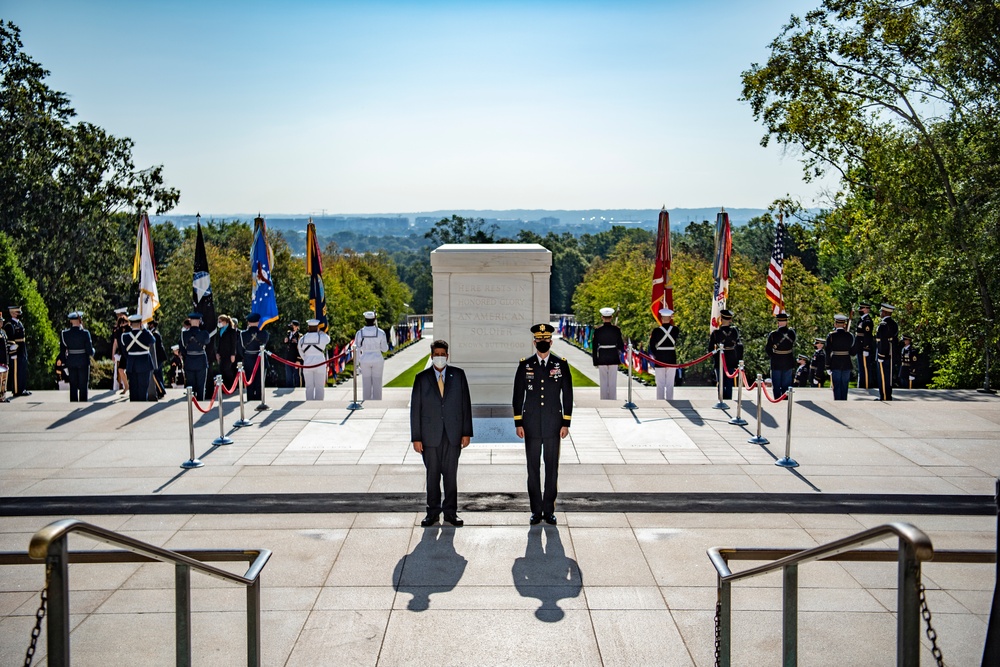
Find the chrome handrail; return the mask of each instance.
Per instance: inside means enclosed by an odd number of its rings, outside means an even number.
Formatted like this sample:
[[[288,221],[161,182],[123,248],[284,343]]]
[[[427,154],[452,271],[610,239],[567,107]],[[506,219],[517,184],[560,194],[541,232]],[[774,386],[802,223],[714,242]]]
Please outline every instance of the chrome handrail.
[[[177,666],[188,667],[192,664],[190,573],[192,569],[216,578],[247,586],[247,664],[251,667],[259,667],[261,663],[261,627],[260,574],[272,554],[266,549],[231,553],[239,553],[248,559],[254,557],[244,576],[209,565],[190,556],[152,545],[98,526],[74,519],[64,519],[53,522],[32,535],[28,554],[31,558],[46,561],[46,586],[48,602],[47,644],[48,648],[47,663],[53,667],[68,667],[70,660],[69,564],[73,559],[68,549],[68,536],[72,533],[82,534],[104,543],[115,545],[146,558],[173,564],[175,569],[175,658]],[[206,552],[205,556],[212,560],[222,560],[228,555],[217,552]],[[113,552],[108,554],[110,560],[114,559]]]

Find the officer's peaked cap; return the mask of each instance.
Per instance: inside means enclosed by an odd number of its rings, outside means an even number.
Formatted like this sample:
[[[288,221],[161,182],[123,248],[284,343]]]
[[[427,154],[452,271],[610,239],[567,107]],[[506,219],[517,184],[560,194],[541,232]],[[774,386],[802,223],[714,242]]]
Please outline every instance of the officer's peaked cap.
[[[881,309],[889,312],[893,312],[896,308],[894,306],[887,303],[882,303],[880,307]]]
[[[606,307],[599,310],[602,317],[609,317],[614,315],[615,309],[610,307]]]
[[[658,313],[662,316],[668,317],[672,316],[675,312],[671,309],[667,308],[661,308]]]
[[[142,320],[142,315],[140,314],[134,314],[130,316],[129,315],[128,320],[131,322],[141,322]]]
[[[192,312],[188,314],[187,318],[190,319],[196,319],[200,320],[204,318],[203,317],[201,313],[196,312]]]
[[[533,334],[535,340],[551,339],[554,329],[550,324],[542,323],[532,326],[530,330]]]
[[[815,339],[814,337],[814,344],[818,343],[822,343],[825,344],[826,340],[825,338],[816,337]]]
[[[800,360],[808,360],[808,356],[803,354],[798,354],[797,357]]]
[[[377,314],[373,311],[365,311],[362,316],[366,319],[375,319]]]
[[[734,315],[732,311],[728,309],[722,309],[720,313],[721,318],[729,320],[733,319]]]
[[[67,317],[69,320],[73,320],[82,319],[82,312],[78,311],[73,311],[68,314]]]
[[[256,323],[260,322],[261,318],[260,314],[256,313],[250,313],[246,319],[248,323]]]
[[[778,321],[787,321],[789,318],[787,313],[783,311],[775,315],[775,319]]]
[[[321,322],[317,319],[310,319],[306,321],[307,326],[318,326]]]
[[[846,315],[842,314],[836,314],[834,317],[835,322],[838,322],[845,323],[848,321],[848,317]]]

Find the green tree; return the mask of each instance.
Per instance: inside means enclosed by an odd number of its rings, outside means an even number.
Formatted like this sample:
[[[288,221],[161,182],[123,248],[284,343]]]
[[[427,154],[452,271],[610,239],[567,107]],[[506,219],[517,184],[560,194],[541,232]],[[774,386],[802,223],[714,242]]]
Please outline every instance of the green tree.
[[[498,242],[496,235],[499,226],[495,224],[487,225],[483,219],[467,218],[452,214],[451,218],[443,218],[435,224],[433,228],[425,234],[425,238],[430,239],[435,246],[443,244],[479,243],[493,243]]]

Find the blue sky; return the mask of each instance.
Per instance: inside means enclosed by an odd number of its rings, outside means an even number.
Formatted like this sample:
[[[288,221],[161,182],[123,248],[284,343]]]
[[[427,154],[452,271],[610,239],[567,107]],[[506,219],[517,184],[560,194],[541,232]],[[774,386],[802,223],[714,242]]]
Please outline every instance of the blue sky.
[[[329,2],[294,0],[279,2],[144,2],[4,0],[2,16],[21,26],[25,50],[52,72],[49,85],[68,94],[80,117],[136,142],[136,165],[164,164],[168,183],[182,190],[178,213],[369,213],[471,208],[632,208],[726,206],[762,207],[788,192],[810,206],[823,203],[831,183],[804,183],[796,154],[758,146],[762,131],[740,97],[740,71],[767,58],[766,46],[792,13],[803,14],[816,4],[793,0],[617,2]]]

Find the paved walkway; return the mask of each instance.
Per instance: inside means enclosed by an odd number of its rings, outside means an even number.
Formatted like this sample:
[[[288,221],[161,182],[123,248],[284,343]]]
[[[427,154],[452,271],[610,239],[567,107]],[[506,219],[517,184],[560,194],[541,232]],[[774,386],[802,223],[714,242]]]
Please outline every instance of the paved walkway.
[[[529,528],[519,499],[524,490],[523,449],[510,436],[510,416],[501,408],[477,408],[477,437],[461,457],[459,491],[508,494],[512,511],[464,511],[465,528],[419,528],[420,511],[271,514],[119,514],[78,517],[153,543],[176,548],[269,548],[275,553],[264,573],[264,665],[530,665],[712,665],[715,573],[704,553],[711,546],[809,547],[891,520],[908,520],[929,533],[937,548],[995,548],[996,517],[877,514],[593,512],[557,511],[561,524]],[[1000,467],[1000,399],[971,392],[901,391],[890,405],[854,390],[848,402],[834,403],[829,390],[803,390],[796,395],[791,454],[801,465],[794,472],[773,465],[784,452],[786,407],[765,408],[761,431],[772,443],[765,447],[745,443],[751,433],[727,422],[734,411],[715,410],[712,388],[679,387],[674,402],[655,402],[653,388],[634,387],[635,411],[624,410],[624,375],[618,401],[600,401],[596,389],[578,389],[571,436],[562,447],[561,494],[714,492],[740,498],[790,492],[822,496],[835,493],[992,496]],[[305,402],[303,391],[267,390],[268,412],[247,411],[253,425],[230,432],[234,445],[212,447],[219,432],[214,410],[196,423],[196,452],[206,467],[184,472],[177,466],[188,457],[187,408],[175,390],[160,404],[131,404],[107,392],[85,406],[69,405],[65,392],[41,392],[1,406],[0,550],[24,551],[33,532],[56,517],[21,517],[2,511],[4,498],[191,494],[356,493],[373,498],[423,491],[423,468],[408,443],[408,389],[386,389],[384,400],[350,413],[350,384],[328,391],[325,403]],[[74,565],[71,569],[74,665],[173,664],[172,567],[149,565]],[[891,664],[894,648],[895,564],[820,563],[802,567],[799,622],[802,665]],[[992,566],[930,563],[924,568],[929,602],[948,665],[979,665],[994,581]],[[244,665],[243,591],[195,575],[195,662]],[[772,576],[737,587],[734,664],[778,663],[780,652],[780,579]],[[40,565],[0,568],[0,664],[22,661],[43,576]],[[410,366],[427,352],[424,341],[387,362],[385,378]],[[556,350],[585,372],[593,372],[586,356],[558,341]],[[227,426],[239,415],[235,401],[225,402]],[[72,538],[72,549],[103,548],[83,538]]]

